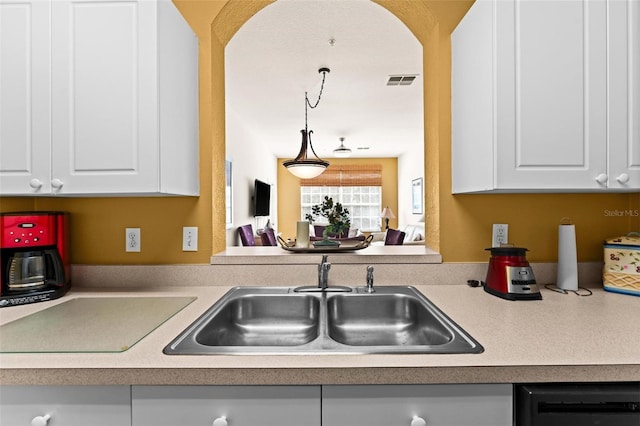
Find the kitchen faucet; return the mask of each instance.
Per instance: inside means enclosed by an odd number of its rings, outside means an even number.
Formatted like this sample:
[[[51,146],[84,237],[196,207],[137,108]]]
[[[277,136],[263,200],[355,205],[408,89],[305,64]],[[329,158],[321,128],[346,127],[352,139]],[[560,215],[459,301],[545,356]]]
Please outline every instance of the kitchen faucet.
[[[320,264],[317,265],[318,277],[318,282],[317,286],[302,286],[294,288],[294,292],[351,292],[353,288],[345,286],[336,286],[328,287],[328,277],[331,264],[328,260],[328,255],[323,255]]]
[[[328,256],[323,254],[321,262],[318,266],[318,288],[325,290],[328,286],[328,277],[329,271],[331,267],[331,263],[328,262]]]

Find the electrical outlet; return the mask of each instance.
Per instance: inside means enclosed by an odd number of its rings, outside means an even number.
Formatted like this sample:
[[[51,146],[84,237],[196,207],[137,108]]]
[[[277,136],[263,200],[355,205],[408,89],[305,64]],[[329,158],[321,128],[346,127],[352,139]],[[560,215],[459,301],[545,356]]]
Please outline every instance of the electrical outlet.
[[[198,251],[198,227],[183,227],[183,232],[182,251]]]
[[[141,238],[140,228],[125,228],[125,252],[141,252],[141,242],[140,238]]]
[[[508,224],[493,224],[492,243],[492,247],[499,247],[502,245],[508,244]]]

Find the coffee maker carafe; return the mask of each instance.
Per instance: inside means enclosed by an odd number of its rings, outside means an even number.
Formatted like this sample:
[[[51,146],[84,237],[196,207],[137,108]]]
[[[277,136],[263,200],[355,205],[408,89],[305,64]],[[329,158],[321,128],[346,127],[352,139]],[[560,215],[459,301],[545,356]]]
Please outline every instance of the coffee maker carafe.
[[[18,305],[55,299],[65,294],[70,286],[68,247],[68,228],[69,214],[64,212],[15,212],[15,213],[0,213],[0,307]]]

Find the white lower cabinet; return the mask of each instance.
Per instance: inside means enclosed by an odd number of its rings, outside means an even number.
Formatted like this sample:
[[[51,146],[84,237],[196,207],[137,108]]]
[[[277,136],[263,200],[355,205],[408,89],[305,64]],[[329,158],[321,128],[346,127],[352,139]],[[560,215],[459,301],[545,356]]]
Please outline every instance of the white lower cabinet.
[[[510,426],[512,422],[512,386],[508,384],[479,384],[467,385],[453,384],[449,385],[381,385],[317,386],[134,386],[132,392],[132,414],[133,426],[187,425],[192,426],[320,426],[426,426]]]
[[[132,391],[132,426],[212,426],[321,426],[321,386],[133,386]]]
[[[322,426],[510,426],[512,422],[512,384],[440,384],[436,385],[379,385],[269,386],[0,386],[0,425],[17,426]]]
[[[1,386],[0,391],[0,425],[6,426],[131,426],[131,397],[130,386]]]
[[[322,426],[328,426],[455,426],[512,426],[512,386],[508,384],[446,384],[441,385],[367,385],[345,386],[322,386]]]

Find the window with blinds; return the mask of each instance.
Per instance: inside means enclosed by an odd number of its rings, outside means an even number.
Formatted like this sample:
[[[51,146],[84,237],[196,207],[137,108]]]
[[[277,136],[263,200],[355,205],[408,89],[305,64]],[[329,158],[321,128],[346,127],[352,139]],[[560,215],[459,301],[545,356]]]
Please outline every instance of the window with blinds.
[[[325,186],[382,186],[382,165],[372,164],[370,165],[330,165],[322,174],[315,178],[301,180],[301,186],[314,186],[318,187]]]
[[[301,220],[304,220],[305,215],[311,212],[312,205],[321,203],[325,196],[331,197],[335,202],[339,202],[350,211],[351,219],[351,230],[374,232],[381,230],[381,222],[380,215],[381,209],[382,175],[382,166],[373,164],[371,165],[331,165],[319,176],[314,179],[301,179]],[[322,217],[317,220],[322,222]]]

